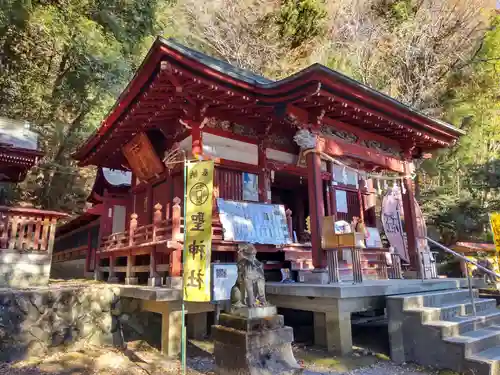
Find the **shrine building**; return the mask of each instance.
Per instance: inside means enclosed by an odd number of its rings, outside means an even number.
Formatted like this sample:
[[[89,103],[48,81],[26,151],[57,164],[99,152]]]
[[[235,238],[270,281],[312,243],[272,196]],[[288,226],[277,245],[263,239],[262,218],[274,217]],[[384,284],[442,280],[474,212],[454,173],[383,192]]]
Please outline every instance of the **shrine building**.
[[[191,160],[213,160],[215,164],[212,262],[232,262],[236,260],[237,242],[227,240],[218,214],[216,199],[284,205],[290,241],[283,245],[257,244],[258,256],[268,271],[290,268],[294,270],[325,269],[329,261],[321,241],[323,218],[328,215],[349,222],[358,216],[367,227],[378,227],[377,192],[385,178],[401,187],[408,258],[406,268],[420,273],[418,243],[418,208],[414,200],[413,162],[431,152],[454,145],[463,132],[444,122],[430,118],[389,97],[320,64],[315,64],[289,77],[274,81],[241,69],[186,47],[170,39],[158,38],[135,75],[97,130],[73,155],[81,167],[98,166],[98,174],[89,201],[94,205],[81,216],[59,228],[53,256],[55,270],[67,264],[91,277],[129,284],[171,285],[182,273],[184,181],[184,157]],[[368,274],[372,265],[368,263],[361,271]]]

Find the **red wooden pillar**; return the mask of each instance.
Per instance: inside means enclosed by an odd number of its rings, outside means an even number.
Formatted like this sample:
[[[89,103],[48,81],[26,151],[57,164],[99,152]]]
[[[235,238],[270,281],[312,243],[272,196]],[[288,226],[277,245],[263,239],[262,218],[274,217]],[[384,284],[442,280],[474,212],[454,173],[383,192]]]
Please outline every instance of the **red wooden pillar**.
[[[332,162],[328,162],[327,164],[328,170],[331,176],[330,182],[329,180],[328,183],[328,195],[330,211],[328,214],[335,217],[336,220],[337,211],[336,202],[336,197],[334,181],[334,163]]]
[[[259,171],[258,182],[259,198],[259,202],[267,203],[271,203],[271,201],[268,192],[270,188],[269,174],[267,168],[267,160],[266,149],[264,140],[260,140],[258,147],[258,163]]]
[[[319,154],[315,152],[311,152],[306,155],[306,162],[308,174],[308,191],[310,212],[311,232],[312,252],[313,266],[320,269],[325,268],[326,264],[325,263],[323,251],[321,245],[321,232],[322,222],[325,215],[323,195],[323,183],[321,175],[321,159]]]
[[[411,269],[416,270],[419,274],[419,278],[421,275],[421,268],[420,255],[418,251],[416,234],[417,232],[417,225],[415,203],[413,183],[411,178],[404,178],[405,194],[402,194],[404,217],[404,224],[407,237],[408,248],[410,259]],[[404,172],[406,176],[410,175],[409,161],[406,161],[404,168]]]
[[[172,216],[172,241],[178,241],[182,240],[182,236],[180,231],[181,217],[181,205],[180,207],[181,200],[178,196],[173,199]],[[182,275],[182,249],[180,248],[175,250],[171,251],[170,255],[169,266],[169,277],[177,277]]]
[[[85,266],[84,273],[87,273],[93,271],[93,268],[91,271],[91,262],[93,255],[92,240],[91,235],[92,231],[92,227],[88,229],[87,240],[87,248]]]

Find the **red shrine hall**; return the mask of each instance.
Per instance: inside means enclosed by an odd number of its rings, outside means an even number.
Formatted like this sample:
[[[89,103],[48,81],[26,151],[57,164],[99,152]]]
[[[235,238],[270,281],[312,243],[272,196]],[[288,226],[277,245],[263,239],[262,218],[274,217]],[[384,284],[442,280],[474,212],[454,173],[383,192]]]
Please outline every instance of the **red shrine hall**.
[[[79,264],[85,272],[113,281],[158,284],[165,276],[168,282],[182,273],[184,168],[183,155],[189,159],[211,159],[215,162],[212,261],[232,262],[236,260],[237,242],[225,240],[215,198],[283,205],[292,242],[281,246],[257,244],[258,256],[267,270],[327,268],[327,257],[321,241],[323,218],[328,215],[349,222],[358,216],[367,227],[378,227],[376,183],[369,178],[372,174],[399,176],[403,187],[404,222],[411,268],[418,269],[416,237],[417,225],[412,183],[413,161],[432,151],[453,145],[462,134],[460,130],[440,121],[429,118],[406,106],[318,63],[280,81],[273,81],[215,59],[170,40],[158,38],[134,77],[100,127],[74,155],[80,166],[99,166],[95,185],[89,200],[93,205],[88,211],[59,229],[53,262]]]

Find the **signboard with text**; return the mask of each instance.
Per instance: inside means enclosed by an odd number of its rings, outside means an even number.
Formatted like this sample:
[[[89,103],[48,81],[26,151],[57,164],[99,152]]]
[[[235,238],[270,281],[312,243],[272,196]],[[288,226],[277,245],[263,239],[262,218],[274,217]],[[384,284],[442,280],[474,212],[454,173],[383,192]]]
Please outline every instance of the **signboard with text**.
[[[282,245],[292,243],[287,224],[285,210],[283,205],[253,203],[237,201],[224,200],[219,198],[217,201],[220,219],[223,227],[224,236],[224,240],[228,241],[245,242],[256,244],[261,244]]]
[[[210,302],[211,296],[211,283],[210,278],[211,268],[212,212],[213,173],[214,169],[214,165],[213,161],[203,161],[199,162],[187,162],[186,174],[185,224],[184,263],[183,267],[184,289],[184,300],[192,302]]]
[[[237,278],[238,274],[237,263],[212,263],[212,302],[216,302],[227,301],[231,299],[231,288],[235,285]]]
[[[149,139],[145,133],[139,133],[132,140],[123,147],[122,151],[129,164],[131,169],[138,179],[146,181],[160,174],[164,171],[164,166],[155,151]]]

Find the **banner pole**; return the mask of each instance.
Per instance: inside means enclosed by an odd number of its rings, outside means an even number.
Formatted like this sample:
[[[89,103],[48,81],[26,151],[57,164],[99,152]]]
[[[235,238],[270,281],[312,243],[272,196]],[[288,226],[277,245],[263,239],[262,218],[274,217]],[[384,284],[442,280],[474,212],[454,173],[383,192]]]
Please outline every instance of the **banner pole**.
[[[182,375],[186,375],[187,355],[187,340],[185,324],[186,317],[185,302],[185,286],[184,267],[186,255],[185,247],[186,245],[186,229],[184,228],[184,234],[183,232],[184,240],[183,242],[184,246],[182,255],[183,263],[182,271],[183,278],[183,282],[182,284],[183,288],[182,292],[181,313],[182,317],[181,342],[181,361]],[[187,188],[187,173],[188,163],[185,151],[183,152],[184,158],[184,199],[183,208],[184,226],[186,225],[186,210]]]

